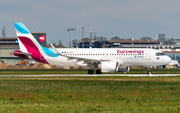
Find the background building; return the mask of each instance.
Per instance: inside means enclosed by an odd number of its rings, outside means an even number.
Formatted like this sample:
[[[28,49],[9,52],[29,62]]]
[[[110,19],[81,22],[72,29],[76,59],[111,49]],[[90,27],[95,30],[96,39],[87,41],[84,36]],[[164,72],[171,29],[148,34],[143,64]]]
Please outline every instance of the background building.
[[[3,61],[5,63],[13,65],[18,64],[19,62],[24,60],[24,59],[17,57],[11,54],[14,50],[19,50],[19,46],[18,41],[16,37],[7,37],[3,38],[0,38],[0,59],[0,63],[2,63],[1,61]],[[46,47],[46,32],[32,32],[32,36],[33,34],[34,36],[39,43],[44,47]]]
[[[180,38],[171,38],[171,40],[172,44],[179,45],[180,45]]]
[[[36,39],[40,44],[41,45],[44,47],[48,46],[47,45],[46,38],[46,32],[31,32],[31,33]]]
[[[8,37],[4,38],[0,38],[0,61],[1,61],[0,63],[4,62],[5,63],[9,64],[14,65],[23,60],[24,59],[15,56],[11,54],[14,50],[19,50],[19,48],[18,41],[16,37]]]
[[[160,45],[164,45],[165,43],[165,34],[160,33],[156,36],[155,40],[157,40],[158,41]]]

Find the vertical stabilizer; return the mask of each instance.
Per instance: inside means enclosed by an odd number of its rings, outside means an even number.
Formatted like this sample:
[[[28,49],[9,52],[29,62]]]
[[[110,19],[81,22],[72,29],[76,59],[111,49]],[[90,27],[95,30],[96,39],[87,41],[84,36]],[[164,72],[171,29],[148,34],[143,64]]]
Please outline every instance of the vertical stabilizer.
[[[41,47],[40,45],[34,37],[25,26],[23,23],[14,23],[15,29],[16,29],[16,33],[18,40],[21,52],[22,51],[26,51],[27,47],[26,49],[25,45],[32,46],[28,44],[28,41],[27,41],[28,39],[31,40],[38,48],[42,48]],[[27,39],[27,40],[25,40],[26,37]]]
[[[31,56],[34,60],[45,63],[49,63],[45,60],[44,56],[45,54],[41,46],[34,37],[24,25],[23,23],[14,23],[14,24],[16,31],[17,36],[19,43],[20,50],[23,52],[31,54]]]

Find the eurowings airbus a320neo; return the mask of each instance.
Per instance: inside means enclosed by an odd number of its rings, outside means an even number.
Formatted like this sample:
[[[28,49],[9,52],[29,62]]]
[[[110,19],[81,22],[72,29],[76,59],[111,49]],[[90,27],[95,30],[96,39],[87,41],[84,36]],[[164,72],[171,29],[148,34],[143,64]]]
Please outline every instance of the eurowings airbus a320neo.
[[[92,74],[94,73],[93,68],[96,68],[96,74],[101,74],[101,72],[128,72],[130,66],[157,66],[169,64],[171,62],[171,58],[167,56],[162,52],[158,50],[153,49],[133,48],[55,48],[51,43],[51,48],[46,48],[41,46],[34,37],[24,25],[23,23],[14,23],[19,44],[20,48],[20,50],[15,50],[13,53],[14,55],[25,59],[34,60],[38,62],[40,62],[53,65],[68,66],[78,66],[89,67],[88,74]],[[150,73],[150,70],[147,72]]]

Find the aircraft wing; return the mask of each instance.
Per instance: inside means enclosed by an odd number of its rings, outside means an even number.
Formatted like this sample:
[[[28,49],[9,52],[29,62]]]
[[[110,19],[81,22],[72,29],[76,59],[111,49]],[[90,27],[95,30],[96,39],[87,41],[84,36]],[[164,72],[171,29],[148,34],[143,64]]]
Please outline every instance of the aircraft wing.
[[[85,58],[73,56],[67,56],[62,54],[58,52],[56,48],[51,44],[50,44],[55,53],[55,54],[66,57],[67,58],[69,59],[67,60],[73,60],[74,59],[79,61],[90,62],[94,62],[107,61],[111,61],[113,60],[104,59],[90,58]]]
[[[70,60],[75,59],[79,61],[90,62],[94,62],[107,61],[112,61],[107,59],[108,60],[104,59],[100,59],[94,58],[87,58],[77,57],[69,56],[63,55],[69,59],[67,60]]]

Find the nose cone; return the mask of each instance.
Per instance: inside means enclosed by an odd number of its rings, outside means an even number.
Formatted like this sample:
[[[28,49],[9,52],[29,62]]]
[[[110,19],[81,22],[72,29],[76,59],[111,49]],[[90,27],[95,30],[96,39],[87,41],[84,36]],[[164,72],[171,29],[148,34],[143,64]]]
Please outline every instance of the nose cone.
[[[164,60],[166,64],[169,64],[171,62],[171,58],[168,56],[166,56],[165,60]]]

